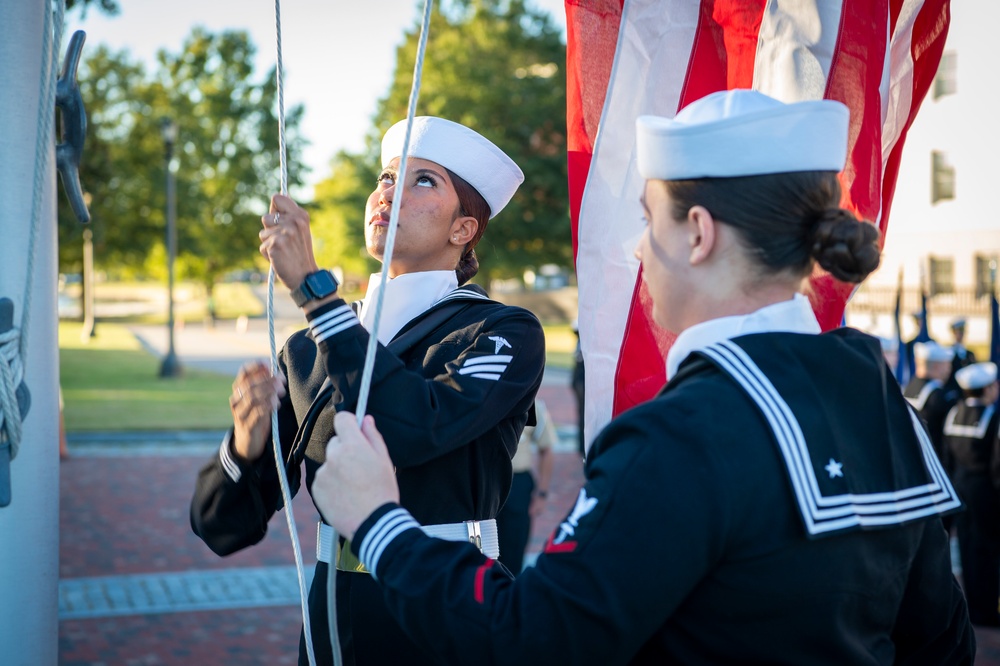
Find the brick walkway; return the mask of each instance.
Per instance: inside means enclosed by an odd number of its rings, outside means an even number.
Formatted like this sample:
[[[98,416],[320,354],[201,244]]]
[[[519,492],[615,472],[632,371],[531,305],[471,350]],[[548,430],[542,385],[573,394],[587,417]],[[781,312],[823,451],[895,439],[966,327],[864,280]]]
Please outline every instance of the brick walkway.
[[[67,665],[295,664],[301,619],[292,550],[284,516],[272,519],[267,537],[259,544],[226,558],[216,557],[190,530],[187,508],[198,470],[217,448],[222,433],[207,433],[200,437],[187,432],[182,439],[170,435],[148,436],[137,442],[128,437],[70,438],[71,457],[60,465],[60,608],[59,663]],[[564,441],[556,453],[549,507],[536,523],[529,551],[538,552],[547,537],[572,506],[583,478],[573,430],[561,428]],[[306,493],[299,494],[292,503],[307,572],[315,562],[315,525],[318,515]],[[572,394],[563,385],[549,383],[540,392],[558,424],[573,422]]]

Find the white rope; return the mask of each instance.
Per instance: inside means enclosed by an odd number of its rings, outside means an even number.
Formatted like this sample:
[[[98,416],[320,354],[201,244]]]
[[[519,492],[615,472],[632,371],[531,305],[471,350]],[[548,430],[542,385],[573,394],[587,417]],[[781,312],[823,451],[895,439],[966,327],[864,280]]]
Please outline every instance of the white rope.
[[[396,183],[397,188],[391,211],[387,238],[383,256],[382,283],[386,284],[394,245],[403,188],[398,186],[405,181],[411,131],[421,82],[432,4],[432,0],[425,0],[424,12],[413,82],[410,95],[405,136]],[[299,581],[306,649],[310,665],[315,664],[301,555],[279,440],[277,410],[272,415],[273,448],[292,541]],[[281,175],[281,194],[287,195],[287,172],[282,67],[280,0],[275,0],[276,48],[277,57],[276,78],[278,100],[279,148]],[[377,336],[384,300],[384,290],[380,290],[375,305],[375,316],[370,336],[362,378],[357,411],[358,424],[362,421],[366,410],[377,349]],[[328,627],[334,664],[340,666],[342,659],[337,628],[336,599],[336,562],[330,562],[327,579]],[[274,330],[273,295],[275,273],[273,264],[269,272],[267,312],[271,358],[271,375],[277,374],[277,357]],[[333,530],[333,543],[339,543],[338,534]]]
[[[312,640],[311,627],[308,605],[308,593],[305,579],[303,561],[293,511],[291,498],[280,441],[277,410],[273,410],[271,417],[271,422],[273,449],[289,532],[292,544],[300,593],[300,600],[303,623],[304,640],[309,664],[315,666],[316,662]],[[278,102],[280,184],[282,196],[288,194],[288,175],[286,155],[283,86],[280,0],[275,0],[276,54],[276,82]],[[276,345],[275,341],[273,300],[275,273],[273,263],[269,270],[268,281],[267,314],[270,349],[270,367],[272,376],[276,376],[278,371]]]
[[[424,13],[408,107],[406,128],[399,168],[396,180],[396,188],[391,210],[387,237],[383,255],[381,275],[381,284],[388,284],[388,274],[393,252],[401,201],[403,196],[411,133],[422,75],[422,71],[431,14],[432,0],[425,0]],[[369,340],[363,372],[357,409],[357,418],[360,426],[365,414],[369,395],[378,340],[377,336],[386,289],[380,289],[377,296],[375,314],[372,329],[369,333]]]
[[[39,124],[36,136],[34,181],[24,295],[22,299],[21,323],[0,335],[0,439],[4,438],[9,442],[11,461],[17,456],[23,433],[20,410],[16,396],[16,390],[23,380],[27,351],[28,331],[30,316],[36,242],[41,215],[43,186],[49,171],[49,159],[52,152],[56,91],[65,5],[64,0],[58,0],[53,8],[53,2],[46,2],[43,18],[42,50],[42,65],[39,84]]]
[[[416,59],[408,106],[406,127],[399,168],[395,183],[395,193],[391,209],[388,231],[382,261],[381,284],[388,285],[388,274],[393,252],[400,207],[405,187],[410,138],[421,82],[433,0],[425,0],[423,15]],[[366,413],[378,343],[378,334],[386,289],[380,289],[377,294],[375,306],[375,315],[369,337],[356,411],[359,427]],[[336,617],[336,567],[334,562],[330,564],[327,585],[327,594],[329,629],[332,643],[337,634]],[[335,663],[339,666],[339,650],[334,652]],[[335,545],[339,540],[335,530],[332,538]]]
[[[21,384],[24,374],[24,367],[19,354],[20,331],[17,327],[13,328],[0,334],[0,403],[3,407],[0,411],[0,426],[2,434],[11,445],[11,460],[16,455],[22,434],[22,425],[20,411],[16,395],[16,388]]]

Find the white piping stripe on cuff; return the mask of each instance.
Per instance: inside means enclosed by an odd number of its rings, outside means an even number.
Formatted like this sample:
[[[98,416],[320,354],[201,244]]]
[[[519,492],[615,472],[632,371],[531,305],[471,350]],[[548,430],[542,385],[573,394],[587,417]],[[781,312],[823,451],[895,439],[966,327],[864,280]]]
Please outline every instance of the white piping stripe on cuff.
[[[330,338],[337,334],[360,324],[356,317],[352,317],[344,323],[331,328],[326,328],[321,331],[313,329],[314,339],[318,343]]]
[[[385,549],[395,537],[404,531],[413,528],[419,529],[420,525],[406,510],[400,507],[389,512],[380,519],[365,537],[359,549],[359,558],[371,575],[377,579],[377,569],[379,560]]]
[[[221,445],[219,455],[220,461],[227,476],[235,483],[241,479],[242,473],[235,461],[232,458],[230,450],[232,432],[230,431],[225,436]]]
[[[324,314],[308,322],[311,328],[321,328],[333,322],[337,322],[356,314],[350,307],[345,305],[338,308],[330,312]]]
[[[320,323],[310,323],[310,327],[316,332],[322,332],[339,325],[345,322],[358,319],[352,311],[344,312],[335,317],[325,320]]]
[[[500,374],[490,373],[475,373],[475,374],[468,375],[473,378],[487,379],[492,380],[499,380],[501,376]]]
[[[343,315],[344,313],[349,312],[354,313],[350,306],[345,304],[321,315],[320,315],[309,321],[309,325],[314,328],[323,324],[332,319]]]
[[[370,555],[372,551],[379,548],[383,535],[386,531],[391,529],[401,522],[405,522],[408,514],[401,513],[398,509],[394,509],[381,518],[373,527],[369,534],[370,538],[366,538],[363,544],[363,548],[359,549],[359,555],[366,553]]]

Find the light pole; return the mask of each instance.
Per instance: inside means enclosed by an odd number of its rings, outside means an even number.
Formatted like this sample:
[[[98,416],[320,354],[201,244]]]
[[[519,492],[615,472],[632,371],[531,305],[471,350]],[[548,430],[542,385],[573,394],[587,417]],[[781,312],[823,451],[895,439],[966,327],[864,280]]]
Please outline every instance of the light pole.
[[[168,320],[167,324],[168,342],[168,351],[162,362],[159,377],[176,377],[181,375],[182,369],[175,352],[174,337],[174,267],[176,252],[176,187],[173,166],[173,153],[178,133],[177,125],[171,118],[163,117],[159,123],[165,147],[167,248],[168,252]]]

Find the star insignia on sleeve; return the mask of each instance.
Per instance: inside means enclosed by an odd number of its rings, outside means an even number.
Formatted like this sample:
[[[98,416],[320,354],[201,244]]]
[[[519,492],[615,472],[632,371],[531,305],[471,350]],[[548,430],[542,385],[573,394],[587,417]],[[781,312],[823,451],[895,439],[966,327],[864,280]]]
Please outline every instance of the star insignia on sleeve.
[[[836,477],[844,477],[843,470],[842,472],[843,463],[838,462],[831,458],[830,457],[829,463],[823,468],[829,473],[829,477],[832,479]]]

